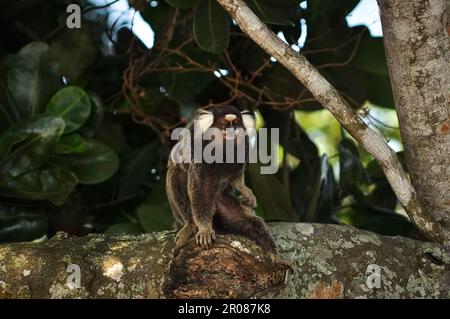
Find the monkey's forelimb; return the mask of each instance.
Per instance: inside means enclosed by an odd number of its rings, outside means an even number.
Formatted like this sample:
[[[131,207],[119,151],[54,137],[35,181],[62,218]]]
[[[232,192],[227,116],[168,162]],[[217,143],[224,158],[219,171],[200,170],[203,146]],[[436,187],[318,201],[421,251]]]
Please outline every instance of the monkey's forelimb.
[[[255,196],[250,188],[249,188],[245,185],[244,174],[241,174],[241,175],[234,179],[233,180],[231,184],[242,196],[243,197],[241,201],[242,203],[243,204],[249,207],[254,209],[257,205],[257,201]]]
[[[188,181],[187,183],[193,221],[197,228],[197,232],[195,236],[197,244],[198,244],[205,248],[208,248],[216,238],[215,231],[213,230],[212,223],[213,216],[215,212],[215,198],[220,186],[217,179],[204,177],[204,173],[200,167],[196,167],[197,164],[192,164],[189,169],[188,176]]]

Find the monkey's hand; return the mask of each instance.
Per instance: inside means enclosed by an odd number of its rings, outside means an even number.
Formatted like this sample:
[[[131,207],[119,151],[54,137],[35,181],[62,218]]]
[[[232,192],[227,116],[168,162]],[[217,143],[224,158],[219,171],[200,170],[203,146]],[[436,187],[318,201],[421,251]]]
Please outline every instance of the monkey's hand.
[[[248,207],[252,209],[255,209],[257,206],[257,202],[256,197],[252,194],[254,193],[250,192],[242,196],[240,200],[241,204]]]
[[[215,231],[213,230],[211,226],[198,226],[198,231],[195,237],[196,239],[196,243],[206,249],[210,247],[212,243],[212,241],[217,239],[216,238]]]

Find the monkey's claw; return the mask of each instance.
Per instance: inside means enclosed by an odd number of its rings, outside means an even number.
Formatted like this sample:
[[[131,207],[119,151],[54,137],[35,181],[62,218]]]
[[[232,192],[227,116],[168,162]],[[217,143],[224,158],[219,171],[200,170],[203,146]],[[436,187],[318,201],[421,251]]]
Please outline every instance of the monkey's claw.
[[[281,266],[285,267],[291,272],[295,271],[292,265],[289,261],[283,260],[278,254],[274,253],[271,253],[270,252],[269,257],[272,263],[281,265]]]
[[[241,203],[246,206],[251,208],[254,209],[257,207],[257,202],[255,197],[253,196],[251,197],[246,197],[242,198]]]
[[[216,238],[215,231],[211,228],[200,228],[197,233],[195,237],[197,245],[199,245],[206,249],[210,247],[212,243],[212,241],[217,239]]]

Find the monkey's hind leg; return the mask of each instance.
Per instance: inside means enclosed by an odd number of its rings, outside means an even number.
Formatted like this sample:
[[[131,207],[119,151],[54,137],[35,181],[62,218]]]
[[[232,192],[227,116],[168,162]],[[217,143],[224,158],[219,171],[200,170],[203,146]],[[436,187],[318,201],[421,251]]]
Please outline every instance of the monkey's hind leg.
[[[248,238],[253,241],[261,247],[267,252],[276,254],[276,246],[274,241],[268,231],[262,220],[255,216],[253,217],[249,217],[242,219],[233,221],[222,225],[221,230],[222,232],[232,234],[239,235]]]
[[[174,251],[174,255],[177,255],[180,250],[184,247],[195,234],[196,232],[196,226],[192,223],[187,223],[177,232],[176,239],[176,243]]]

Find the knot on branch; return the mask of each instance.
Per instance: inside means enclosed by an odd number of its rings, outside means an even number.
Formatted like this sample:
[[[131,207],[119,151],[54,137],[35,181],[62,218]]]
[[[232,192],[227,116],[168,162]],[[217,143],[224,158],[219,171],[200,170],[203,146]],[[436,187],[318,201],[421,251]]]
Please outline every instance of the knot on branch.
[[[246,239],[233,236],[219,236],[210,248],[206,250],[196,245],[194,241],[183,247],[180,251],[171,261],[169,267],[169,276],[164,287],[165,295],[170,298],[246,298],[255,297],[267,293],[275,294],[283,289],[287,279],[288,273],[291,268],[288,264],[275,255],[266,255],[259,246]]]

